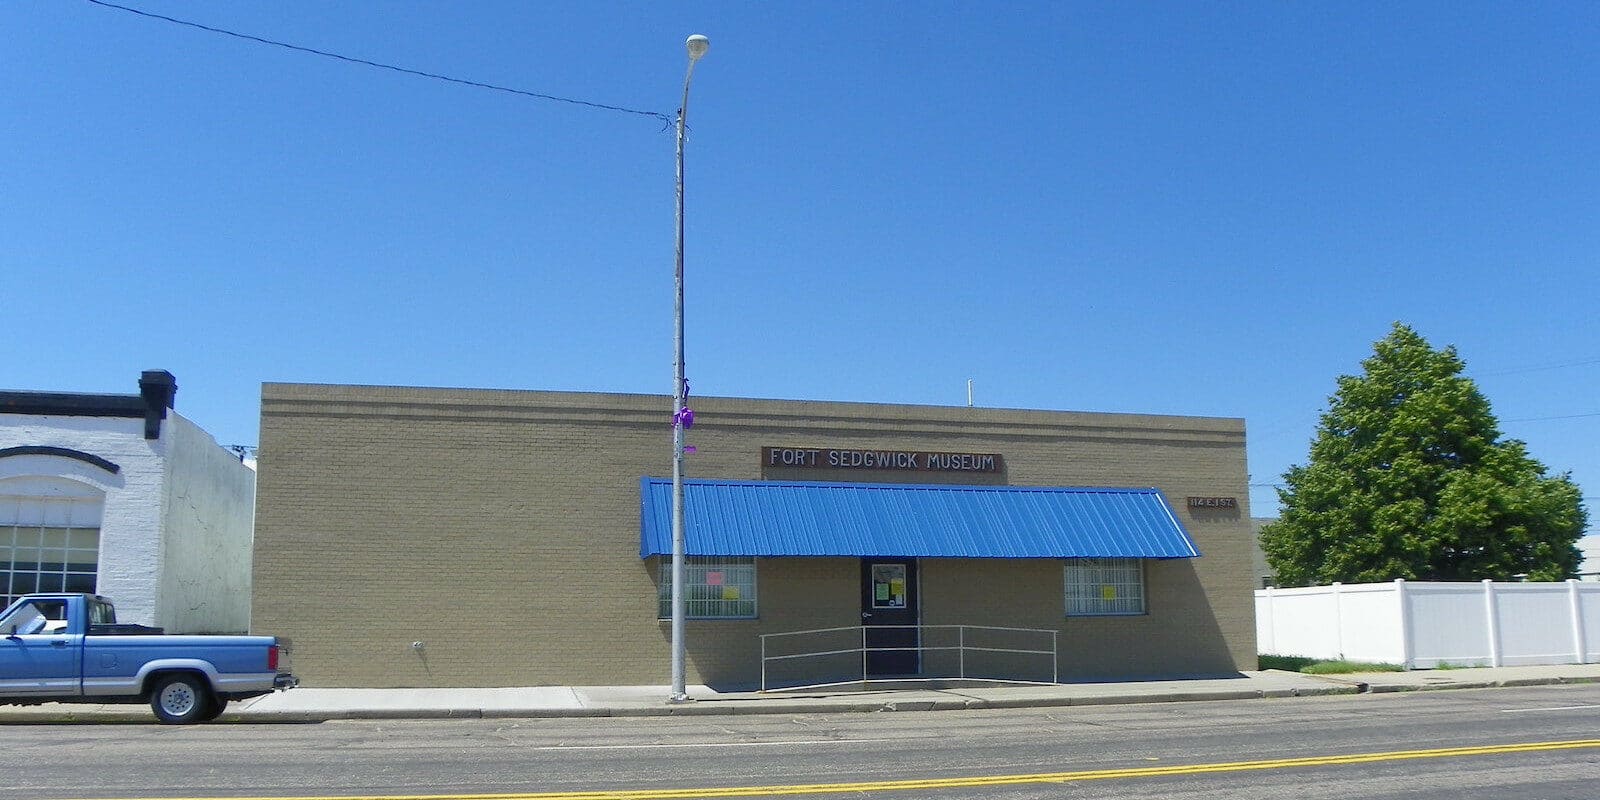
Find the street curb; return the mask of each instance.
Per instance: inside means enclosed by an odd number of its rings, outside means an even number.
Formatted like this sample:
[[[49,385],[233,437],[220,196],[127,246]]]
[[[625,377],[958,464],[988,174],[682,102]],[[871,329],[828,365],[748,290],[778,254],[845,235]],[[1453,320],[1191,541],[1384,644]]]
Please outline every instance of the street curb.
[[[1436,691],[1458,689],[1508,688],[1550,685],[1584,684],[1600,682],[1600,678],[1592,677],[1572,677],[1559,676],[1544,678],[1513,678],[1498,680],[1474,681],[1465,681],[1424,684],[1407,684],[1393,683],[1371,684],[1366,691],[1370,693],[1391,693],[1421,691]]]
[[[957,695],[946,698],[843,700],[818,702],[792,701],[781,698],[741,699],[712,699],[656,705],[623,705],[568,708],[361,708],[330,710],[275,710],[240,708],[226,713],[213,724],[304,724],[349,720],[534,719],[742,715],[747,714],[787,714],[791,715],[980,710],[1147,704],[1301,697],[1600,683],[1600,676],[1516,678],[1424,684],[1371,682],[1333,676],[1311,675],[1325,685],[1261,689],[1106,694],[1097,696],[990,698]],[[0,711],[0,725],[159,724],[143,705],[112,708],[96,708],[78,711]]]
[[[1496,684],[1489,681],[1465,681],[1457,682],[1426,684],[1399,684],[1395,683],[1377,684],[1369,684],[1364,692],[1372,694],[1467,689],[1493,688]]]
[[[1497,686],[1511,687],[1558,684],[1584,684],[1600,682],[1600,677],[1593,677],[1584,676],[1580,677],[1530,678],[1522,679],[1508,679],[1497,682]]]
[[[773,700],[712,700],[654,706],[604,707],[549,709],[358,709],[334,711],[246,711],[223,719],[252,722],[290,721],[303,722],[360,719],[435,719],[468,718],[493,719],[751,715],[767,714],[884,713],[918,711],[999,710],[1029,708],[1147,704],[1228,700],[1267,699],[1356,694],[1355,687],[1331,686],[1257,690],[1234,690],[1078,697],[991,699],[971,697],[944,699],[880,700],[801,704]]]

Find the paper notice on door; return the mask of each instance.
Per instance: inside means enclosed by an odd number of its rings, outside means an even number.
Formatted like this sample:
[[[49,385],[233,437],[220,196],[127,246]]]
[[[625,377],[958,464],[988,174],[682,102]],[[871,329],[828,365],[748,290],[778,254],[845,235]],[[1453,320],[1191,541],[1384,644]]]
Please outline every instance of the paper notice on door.
[[[1117,591],[1115,586],[1111,585],[1102,585],[1101,590],[1102,600],[1111,601],[1117,599]]]
[[[705,577],[705,584],[711,586],[719,586],[724,584],[724,573],[719,571],[708,571]]]
[[[890,599],[890,584],[880,582],[874,584],[875,592],[875,601],[886,602]]]
[[[724,585],[722,588],[722,600],[740,600],[740,589],[736,586]]]

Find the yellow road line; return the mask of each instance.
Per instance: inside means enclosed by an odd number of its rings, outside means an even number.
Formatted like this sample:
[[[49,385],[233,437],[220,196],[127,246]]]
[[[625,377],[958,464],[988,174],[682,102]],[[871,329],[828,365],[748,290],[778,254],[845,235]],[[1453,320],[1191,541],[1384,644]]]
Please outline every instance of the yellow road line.
[[[679,798],[714,798],[964,788],[1024,784],[1206,774],[1305,767],[1349,765],[1381,762],[1594,748],[1600,748],[1600,739],[1384,752],[1201,764],[1012,775],[741,787],[484,794],[381,795],[320,795],[293,797],[175,798],[148,798],[140,800],[675,800]]]

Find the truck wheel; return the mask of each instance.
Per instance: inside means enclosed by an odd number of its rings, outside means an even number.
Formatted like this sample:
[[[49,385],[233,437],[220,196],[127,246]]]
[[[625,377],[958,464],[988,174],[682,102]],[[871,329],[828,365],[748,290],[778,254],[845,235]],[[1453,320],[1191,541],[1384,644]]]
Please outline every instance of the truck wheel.
[[[208,719],[207,713],[215,704],[207,682],[199,676],[185,673],[167,676],[157,682],[152,692],[150,700],[152,709],[161,724],[190,724]]]

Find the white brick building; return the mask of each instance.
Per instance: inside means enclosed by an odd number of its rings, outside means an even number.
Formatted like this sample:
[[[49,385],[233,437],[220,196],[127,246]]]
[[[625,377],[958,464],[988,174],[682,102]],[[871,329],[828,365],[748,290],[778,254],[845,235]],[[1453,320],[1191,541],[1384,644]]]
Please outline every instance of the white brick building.
[[[255,474],[196,425],[171,411],[177,386],[171,373],[150,370],[141,375],[138,394],[116,395],[0,390],[0,605],[32,591],[90,591],[111,597],[121,621],[160,626],[173,633],[248,631]]]

